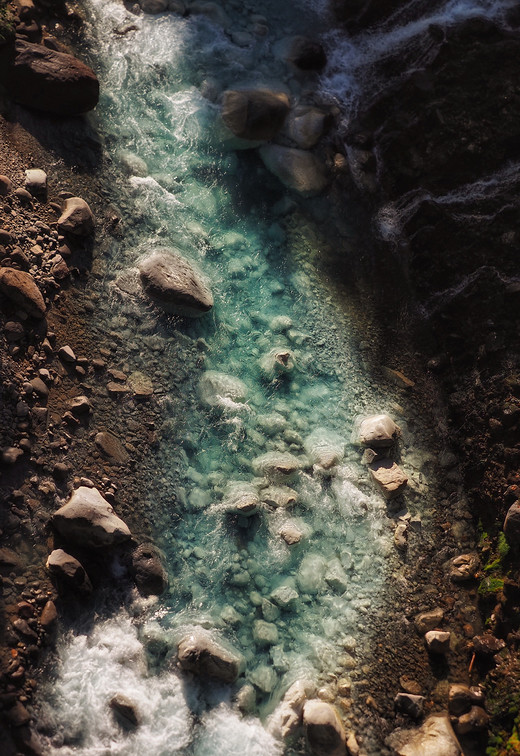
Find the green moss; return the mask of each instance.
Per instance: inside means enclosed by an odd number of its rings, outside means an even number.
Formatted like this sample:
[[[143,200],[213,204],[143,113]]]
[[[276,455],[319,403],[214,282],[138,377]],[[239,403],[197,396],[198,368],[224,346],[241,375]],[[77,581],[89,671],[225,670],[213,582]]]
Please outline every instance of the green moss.
[[[503,560],[508,554],[510,550],[510,547],[507,541],[503,532],[500,532],[498,536],[498,545],[497,549],[500,559]]]
[[[491,594],[497,593],[503,589],[504,583],[503,579],[492,576],[486,576],[481,582],[478,589],[478,593],[483,596],[487,596]]]
[[[15,29],[13,16],[11,10],[8,6],[6,0],[0,0],[0,44],[2,44],[14,37]]]

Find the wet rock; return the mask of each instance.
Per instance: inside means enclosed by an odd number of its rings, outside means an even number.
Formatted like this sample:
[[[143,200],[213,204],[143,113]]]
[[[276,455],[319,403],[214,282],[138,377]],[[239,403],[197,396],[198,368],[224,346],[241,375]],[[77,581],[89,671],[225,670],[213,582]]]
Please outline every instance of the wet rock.
[[[398,693],[394,700],[394,704],[396,709],[401,712],[404,713],[414,719],[418,719],[422,716],[424,707],[425,697],[420,695],[415,695],[407,693]]]
[[[251,682],[264,694],[270,694],[274,689],[278,681],[278,677],[273,667],[265,664],[261,664],[254,669],[248,676]]]
[[[78,560],[61,549],[55,549],[49,556],[46,563],[46,567],[49,571],[58,581],[58,585],[83,594],[88,594],[92,592],[92,585],[88,576],[84,568]]]
[[[55,627],[57,623],[58,617],[57,611],[55,603],[51,600],[48,600],[45,604],[41,613],[40,618],[40,624],[42,628],[45,632],[51,632]]]
[[[237,653],[227,649],[212,639],[211,635],[201,628],[197,628],[194,632],[181,640],[178,646],[178,661],[181,669],[192,672],[197,675],[215,678],[226,683],[234,683],[242,671],[244,664],[242,657]]]
[[[190,13],[204,15],[213,23],[225,29],[229,27],[230,21],[222,7],[216,3],[202,0],[195,0],[190,4],[189,9]]]
[[[63,234],[70,234],[74,236],[83,237],[91,235],[94,231],[95,224],[92,212],[87,202],[81,198],[77,197],[72,197],[65,200],[62,213],[58,221],[58,225],[59,231]]]
[[[25,272],[11,268],[2,268],[0,270],[0,293],[6,297],[16,305],[21,307],[26,312],[30,315],[36,318],[43,318],[46,311],[45,303],[42,295],[31,275]]]
[[[242,411],[248,409],[244,403],[247,395],[247,388],[244,383],[236,377],[215,371],[206,371],[199,381],[198,390],[200,400],[205,406],[225,412],[229,412]]]
[[[151,14],[159,14],[165,12],[168,8],[168,0],[139,0],[139,4],[143,12]]]
[[[125,730],[132,730],[138,727],[140,723],[140,719],[137,707],[128,697],[121,693],[117,693],[110,700],[109,705],[118,724]]]
[[[280,740],[286,740],[294,737],[303,723],[303,707],[306,701],[315,694],[316,690],[314,683],[306,680],[298,680],[291,685],[284,695],[280,703],[268,720],[267,725],[267,730],[276,738]]]
[[[268,506],[274,509],[280,508],[287,509],[295,505],[298,500],[298,494],[294,490],[287,486],[277,486],[271,485],[261,490],[261,500]]]
[[[247,683],[241,687],[237,694],[236,699],[238,709],[244,714],[252,714],[256,707],[256,693],[253,685]]]
[[[302,593],[311,594],[316,594],[323,586],[323,582],[327,567],[327,561],[319,554],[310,553],[305,555],[301,562],[297,575],[297,583]]]
[[[462,684],[452,684],[449,689],[448,702],[449,712],[455,716],[459,716],[470,711],[473,706],[483,706],[484,700],[484,696],[483,691],[479,688],[473,687],[471,688]]]
[[[295,526],[291,524],[285,524],[279,531],[281,537],[287,545],[292,546],[298,544],[302,540],[303,536],[303,532]]]
[[[289,137],[301,149],[309,149],[317,143],[328,128],[332,118],[326,113],[314,107],[299,107],[292,112],[287,120],[285,131]]]
[[[418,730],[396,730],[386,741],[396,756],[461,756],[461,750],[448,718],[446,714],[436,714],[430,716]]]
[[[505,519],[503,529],[507,542],[512,546],[516,546],[520,544],[520,502],[516,501],[510,506]]]
[[[317,428],[304,440],[304,448],[307,454],[309,461],[320,469],[326,471],[336,465],[344,457],[345,441],[338,434],[325,428]]]
[[[292,610],[295,606],[299,598],[298,592],[290,585],[284,584],[273,590],[270,595],[271,600],[280,608],[286,610]]]
[[[26,178],[25,181],[25,187],[31,194],[38,195],[42,195],[46,193],[47,189],[47,175],[42,169],[29,169],[25,171]]]
[[[345,732],[335,708],[327,702],[316,700],[310,700],[305,703],[303,709],[303,721],[306,737],[312,753],[316,756],[342,756],[346,755]]]
[[[382,414],[369,417],[363,420],[359,427],[359,442],[364,446],[376,448],[383,447],[388,447],[394,444],[400,435],[400,429],[388,415]]]
[[[420,635],[424,635],[427,632],[433,630],[439,626],[444,617],[444,612],[439,606],[429,611],[421,613],[414,618],[414,625],[416,630]]]
[[[97,104],[99,96],[99,82],[91,69],[86,65],[71,55],[53,50],[38,44],[33,44],[17,38],[13,54],[10,59],[4,61],[0,71],[0,76],[10,95],[16,102],[31,108],[61,115],[77,115],[93,109]]]
[[[12,624],[15,630],[22,636],[26,639],[33,641],[37,641],[38,637],[36,632],[32,629],[26,620],[20,618],[14,620]]]
[[[459,717],[454,724],[454,730],[459,735],[467,735],[485,731],[489,725],[490,717],[482,707],[476,706],[472,706],[470,710]]]
[[[257,141],[267,141],[272,139],[281,128],[289,112],[290,107],[289,99],[285,93],[262,89],[248,89],[244,90],[228,90],[223,93],[221,114],[225,124],[234,135],[242,139]]]
[[[19,201],[21,205],[27,206],[31,206],[32,202],[32,195],[25,189],[20,187],[15,190],[14,194]]]
[[[273,483],[283,483],[293,479],[301,467],[299,460],[289,453],[277,452],[269,452],[253,460],[252,465],[255,475],[266,478]]]
[[[293,353],[289,349],[277,347],[271,350],[259,360],[259,366],[262,374],[266,379],[271,380],[285,374],[289,373],[294,369],[295,363],[295,359]]]
[[[447,566],[449,578],[454,582],[459,583],[470,581],[475,578],[480,566],[480,561],[478,555],[474,553],[466,553],[458,556],[449,561]]]
[[[115,514],[113,509],[96,488],[88,488],[82,485],[73,493],[68,502],[57,510],[51,517],[51,523],[65,539],[85,547],[100,548],[117,544],[129,539],[131,535],[128,526]]]
[[[262,620],[255,620],[253,624],[253,638],[256,644],[262,647],[274,645],[278,642],[278,631],[276,625]]]
[[[161,252],[154,252],[140,263],[139,268],[141,282],[145,292],[155,304],[165,311],[190,317],[199,317],[213,308],[213,296],[205,279],[187,260],[172,250]]]
[[[296,36],[291,42],[286,59],[302,71],[320,71],[325,67],[327,60],[323,46],[319,42],[303,36]]]
[[[325,167],[315,155],[300,149],[271,144],[259,148],[259,153],[266,168],[272,173],[287,187],[307,196],[319,194],[324,190],[329,182]]]
[[[386,500],[390,500],[403,493],[408,483],[408,479],[406,475],[396,463],[391,460],[381,460],[370,463],[369,468],[372,478],[380,488]]]
[[[448,653],[450,649],[450,643],[451,635],[448,631],[430,630],[424,636],[427,649],[429,653],[444,655]]]
[[[258,512],[260,501],[257,489],[254,485],[241,481],[236,481],[228,483],[224,496],[222,507],[228,512],[245,516],[250,516]]]
[[[333,591],[339,594],[343,594],[348,588],[348,579],[339,559],[332,559],[328,564],[324,578],[326,583],[330,586]]]
[[[166,571],[163,567],[160,550],[154,545],[150,543],[146,544],[142,544],[136,548],[132,555],[132,573],[136,584],[141,594],[146,596],[151,595],[161,595],[168,585],[168,577]]]
[[[129,458],[128,454],[117,437],[109,432],[101,431],[95,435],[95,444],[103,453],[108,459],[118,464],[123,464],[127,462]]]

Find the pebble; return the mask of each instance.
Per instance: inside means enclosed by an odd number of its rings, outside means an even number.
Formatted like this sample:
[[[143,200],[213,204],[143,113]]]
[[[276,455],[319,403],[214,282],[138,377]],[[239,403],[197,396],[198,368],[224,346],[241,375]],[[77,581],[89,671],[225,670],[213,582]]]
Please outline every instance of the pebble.
[[[61,361],[65,363],[71,364],[76,362],[76,357],[74,352],[70,346],[67,345],[62,347],[58,351],[58,356]]]

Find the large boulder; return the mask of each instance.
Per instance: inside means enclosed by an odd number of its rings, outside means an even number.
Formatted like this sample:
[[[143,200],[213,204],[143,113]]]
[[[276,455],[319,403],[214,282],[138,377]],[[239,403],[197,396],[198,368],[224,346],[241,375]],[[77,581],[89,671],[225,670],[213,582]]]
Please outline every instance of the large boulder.
[[[335,709],[332,705],[320,700],[312,700],[306,702],[303,708],[303,722],[308,743],[312,752],[316,756],[342,756],[346,755],[345,732],[343,726]]]
[[[400,437],[400,429],[392,419],[387,414],[381,414],[368,417],[363,420],[359,427],[359,440],[362,445],[370,448],[389,447]]]
[[[63,587],[67,589],[77,591],[83,594],[87,594],[92,592],[92,586],[88,576],[84,568],[78,560],[61,549],[56,549],[51,552],[46,563],[46,567],[51,574],[56,578],[59,587]]]
[[[258,512],[260,501],[257,488],[254,485],[244,481],[230,481],[227,485],[222,504],[224,511],[234,514],[246,516],[250,516]]]
[[[0,77],[12,98],[21,105],[51,113],[67,116],[78,115],[92,110],[97,104],[99,97],[99,83],[93,71],[85,64],[70,54],[50,49],[42,45],[30,43],[19,38],[6,61],[5,56],[0,67]]]
[[[146,543],[138,546],[132,554],[132,573],[136,584],[141,594],[146,596],[151,595],[162,595],[168,584],[168,579],[167,574],[163,566],[160,551],[153,543]]]
[[[267,169],[272,173],[287,187],[307,196],[316,195],[323,191],[329,182],[325,167],[317,157],[310,153],[303,150],[272,144],[262,146],[259,151],[263,162]]]
[[[303,707],[305,703],[316,691],[314,683],[306,680],[296,680],[289,688],[284,695],[282,700],[269,718],[267,724],[268,731],[277,739],[284,740],[294,737],[302,724]]]
[[[31,275],[25,272],[11,268],[2,267],[0,270],[0,293],[6,297],[16,305],[20,307],[30,315],[37,318],[41,318],[45,315],[46,309],[45,303],[42,295]]]
[[[198,627],[194,632],[183,638],[178,645],[178,661],[181,669],[192,672],[198,676],[214,678],[226,683],[234,683],[243,670],[244,662],[239,654],[224,647],[212,639],[211,634]]]
[[[289,112],[290,106],[289,99],[285,93],[262,89],[247,89],[243,90],[226,90],[222,97],[222,118],[225,124],[234,135],[240,138],[255,141],[264,141],[271,140],[281,128]]]
[[[63,233],[81,237],[88,236],[94,232],[94,218],[90,208],[87,202],[81,198],[77,197],[72,197],[65,200],[61,216],[58,220],[58,228]]]
[[[129,539],[131,535],[129,528],[115,513],[113,509],[96,488],[82,486],[74,491],[68,502],[57,510],[51,517],[51,523],[60,534],[67,540],[81,546],[97,548],[115,545]]]
[[[447,714],[436,714],[430,716],[418,730],[397,730],[387,739],[387,743],[392,749],[395,756],[460,756],[461,750],[448,718]]]
[[[213,308],[213,296],[205,279],[187,260],[174,251],[160,251],[152,254],[143,260],[139,266],[141,282],[145,292],[156,305],[166,312],[192,317],[199,317]]]
[[[330,126],[332,119],[330,115],[314,107],[306,106],[300,106],[293,111],[287,120],[285,132],[296,144],[300,149],[309,149],[317,144],[321,137]]]
[[[264,477],[269,481],[273,483],[284,483],[293,479],[297,473],[301,468],[301,462],[294,456],[285,452],[268,452],[256,458],[251,462],[255,476]]]

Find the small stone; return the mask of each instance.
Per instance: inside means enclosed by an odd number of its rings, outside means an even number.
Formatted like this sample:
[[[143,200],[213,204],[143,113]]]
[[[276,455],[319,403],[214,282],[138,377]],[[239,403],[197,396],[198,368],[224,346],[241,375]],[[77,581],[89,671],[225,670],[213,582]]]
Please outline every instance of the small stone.
[[[236,699],[237,706],[240,711],[245,714],[251,714],[255,710],[256,704],[256,694],[253,685],[247,683],[241,687],[237,694]]]
[[[373,479],[380,488],[385,499],[390,500],[402,494],[408,483],[408,479],[406,475],[399,467],[396,463],[391,460],[382,460],[377,462],[373,462],[369,467],[370,472]]]
[[[493,656],[498,653],[506,647],[505,642],[501,639],[497,638],[488,632],[487,634],[473,637],[473,646],[475,653],[485,656]]]
[[[279,531],[280,535],[287,545],[292,546],[298,544],[301,540],[303,536],[303,532],[295,526],[290,524],[285,524]]]
[[[44,402],[48,399],[49,389],[40,377],[35,377],[30,382],[33,392],[33,393],[37,395],[39,399],[43,400]]]
[[[480,561],[478,555],[473,553],[467,553],[456,557],[448,562],[448,568],[449,576],[452,581],[457,583],[462,582],[466,582],[474,579],[480,566]]]
[[[422,686],[415,680],[411,678],[406,675],[402,675],[399,679],[400,685],[405,693],[409,693],[415,695],[422,695]]]
[[[90,236],[94,231],[94,218],[90,208],[86,201],[78,197],[72,197],[65,200],[62,214],[58,220],[58,226],[60,233],[65,234],[67,233],[76,236]]]
[[[40,624],[45,631],[48,632],[52,630],[57,623],[58,616],[55,604],[52,600],[48,600],[45,604],[40,617]]]
[[[68,364],[72,364],[76,362],[76,357],[74,352],[70,346],[67,345],[62,347],[58,350],[58,356],[61,361]]]
[[[394,533],[394,543],[395,547],[401,551],[406,550],[408,541],[408,523],[402,522],[397,524]]]
[[[507,541],[511,546],[520,544],[520,501],[516,501],[510,506],[505,519],[503,529]]]
[[[23,188],[17,188],[14,192],[15,196],[19,199],[20,203],[26,205],[31,204],[32,200],[32,196],[29,191]]]
[[[82,486],[74,491],[68,502],[57,510],[51,517],[51,523],[65,539],[85,547],[100,548],[114,545],[127,540],[131,537],[130,529],[115,513],[113,509],[96,488],[89,488]]]
[[[32,195],[41,195],[46,193],[47,189],[47,175],[42,169],[29,169],[25,171],[25,187]]]
[[[278,641],[278,631],[276,625],[262,620],[255,620],[253,624],[253,638],[257,645],[264,646],[275,645]]]
[[[69,400],[69,408],[72,413],[75,417],[79,417],[88,414],[92,411],[92,406],[88,398],[88,397],[81,395]]]
[[[272,591],[270,595],[271,600],[279,607],[285,610],[290,610],[294,608],[299,598],[299,595],[297,591],[289,585],[282,585]]]
[[[473,705],[483,706],[484,702],[484,692],[479,688],[473,687],[471,688],[462,684],[454,684],[450,686],[448,700],[448,704],[449,712],[455,716],[459,716],[470,711]]]
[[[25,336],[25,330],[23,326],[20,322],[14,321],[7,321],[4,326],[4,334],[7,340],[11,343],[15,343],[22,340]]]
[[[398,693],[394,700],[394,703],[397,710],[402,712],[414,719],[418,719],[422,716],[424,707],[425,697],[420,695],[415,695],[407,693]]]
[[[438,627],[441,623],[444,616],[444,612],[439,606],[427,612],[423,612],[416,616],[414,620],[415,628],[420,635],[424,635],[425,633]]]
[[[295,505],[298,500],[298,494],[292,489],[286,486],[269,486],[261,491],[261,499],[264,503],[273,508],[289,508]]]
[[[118,464],[123,464],[127,462],[129,458],[128,454],[117,437],[109,432],[101,431],[95,435],[95,444],[103,453],[107,457],[112,461]]]
[[[22,619],[16,619],[12,623],[17,632],[25,638],[33,640],[37,640],[38,637],[36,632],[29,626],[26,620]]]
[[[450,646],[451,634],[446,631],[430,630],[425,635],[425,641],[428,652],[436,654],[444,655],[449,652]]]
[[[226,683],[234,683],[244,667],[244,660],[240,655],[227,649],[212,639],[210,635],[201,628],[197,628],[194,632],[180,641],[178,647],[178,657],[179,665],[182,669],[204,677],[216,678]]]
[[[115,719],[122,728],[126,730],[131,730],[139,727],[140,719],[136,705],[122,693],[118,693],[112,697],[109,704],[114,714]]]

